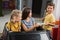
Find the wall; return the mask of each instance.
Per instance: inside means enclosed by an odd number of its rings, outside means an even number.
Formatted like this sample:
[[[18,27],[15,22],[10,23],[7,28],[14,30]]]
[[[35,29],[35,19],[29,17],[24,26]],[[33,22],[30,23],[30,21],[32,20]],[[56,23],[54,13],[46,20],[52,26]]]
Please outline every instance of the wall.
[[[0,0],[0,16],[2,16],[2,0]]]
[[[56,20],[58,20],[60,15],[60,0],[53,0],[53,3],[55,3],[55,8],[54,13]]]
[[[29,8],[30,7],[32,10],[32,0],[27,0],[27,4]]]

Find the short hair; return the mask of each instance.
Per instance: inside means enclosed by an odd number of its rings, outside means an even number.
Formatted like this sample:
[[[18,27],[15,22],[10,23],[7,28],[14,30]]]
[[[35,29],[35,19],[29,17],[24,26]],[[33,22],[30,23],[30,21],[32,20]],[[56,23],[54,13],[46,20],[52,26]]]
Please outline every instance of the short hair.
[[[15,9],[15,10],[12,11],[11,14],[10,20],[13,19],[14,15],[15,16],[17,17],[19,14],[22,15],[20,10]]]
[[[53,3],[49,3],[48,2],[47,7],[49,6],[53,6],[53,8],[55,8],[55,4]]]
[[[31,9],[29,7],[25,7],[22,12],[22,20],[25,20],[29,15]]]

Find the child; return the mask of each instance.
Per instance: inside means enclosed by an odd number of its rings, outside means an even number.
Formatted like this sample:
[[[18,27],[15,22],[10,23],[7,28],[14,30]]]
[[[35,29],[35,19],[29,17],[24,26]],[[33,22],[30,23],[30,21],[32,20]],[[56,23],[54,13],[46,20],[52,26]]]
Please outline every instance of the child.
[[[44,23],[47,25],[44,25],[44,29],[46,30],[49,35],[50,39],[51,38],[50,34],[52,34],[50,32],[52,31],[52,27],[54,27],[50,25],[54,25],[55,19],[54,15],[53,14],[54,6],[56,6],[52,3],[48,3],[46,11],[46,15],[44,19]]]
[[[21,12],[18,10],[13,10],[12,13],[10,20],[6,25],[6,26],[9,31],[16,32],[21,32]]]
[[[32,16],[32,12],[30,8],[26,7],[25,7],[22,12],[22,27],[25,32],[35,31],[33,30],[40,25],[36,24],[35,25],[35,21],[33,17]]]

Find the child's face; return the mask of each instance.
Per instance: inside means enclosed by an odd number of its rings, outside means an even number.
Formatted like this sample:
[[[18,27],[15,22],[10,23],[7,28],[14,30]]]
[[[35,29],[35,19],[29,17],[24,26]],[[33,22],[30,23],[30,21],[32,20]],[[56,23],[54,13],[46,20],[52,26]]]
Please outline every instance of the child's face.
[[[54,9],[53,6],[48,6],[47,8],[47,12],[50,13],[52,13]]]
[[[30,11],[29,16],[30,18],[32,15],[32,11]]]
[[[16,16],[13,16],[13,20],[11,21],[15,22],[16,20]]]
[[[16,21],[21,21],[21,19],[22,19],[20,14],[16,17]]]

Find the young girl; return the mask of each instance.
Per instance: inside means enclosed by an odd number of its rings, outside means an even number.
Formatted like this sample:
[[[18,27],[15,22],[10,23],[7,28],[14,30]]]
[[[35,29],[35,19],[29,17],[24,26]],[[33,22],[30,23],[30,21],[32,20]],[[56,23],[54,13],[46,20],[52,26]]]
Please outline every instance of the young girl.
[[[35,25],[35,21],[33,17],[32,16],[32,12],[30,8],[25,7],[22,12],[22,27],[25,32],[33,31],[33,30],[40,25],[36,24]]]
[[[18,10],[14,10],[13,9],[12,14],[10,18],[10,20],[6,25],[6,26],[9,31],[16,32],[21,32],[21,12]]]

